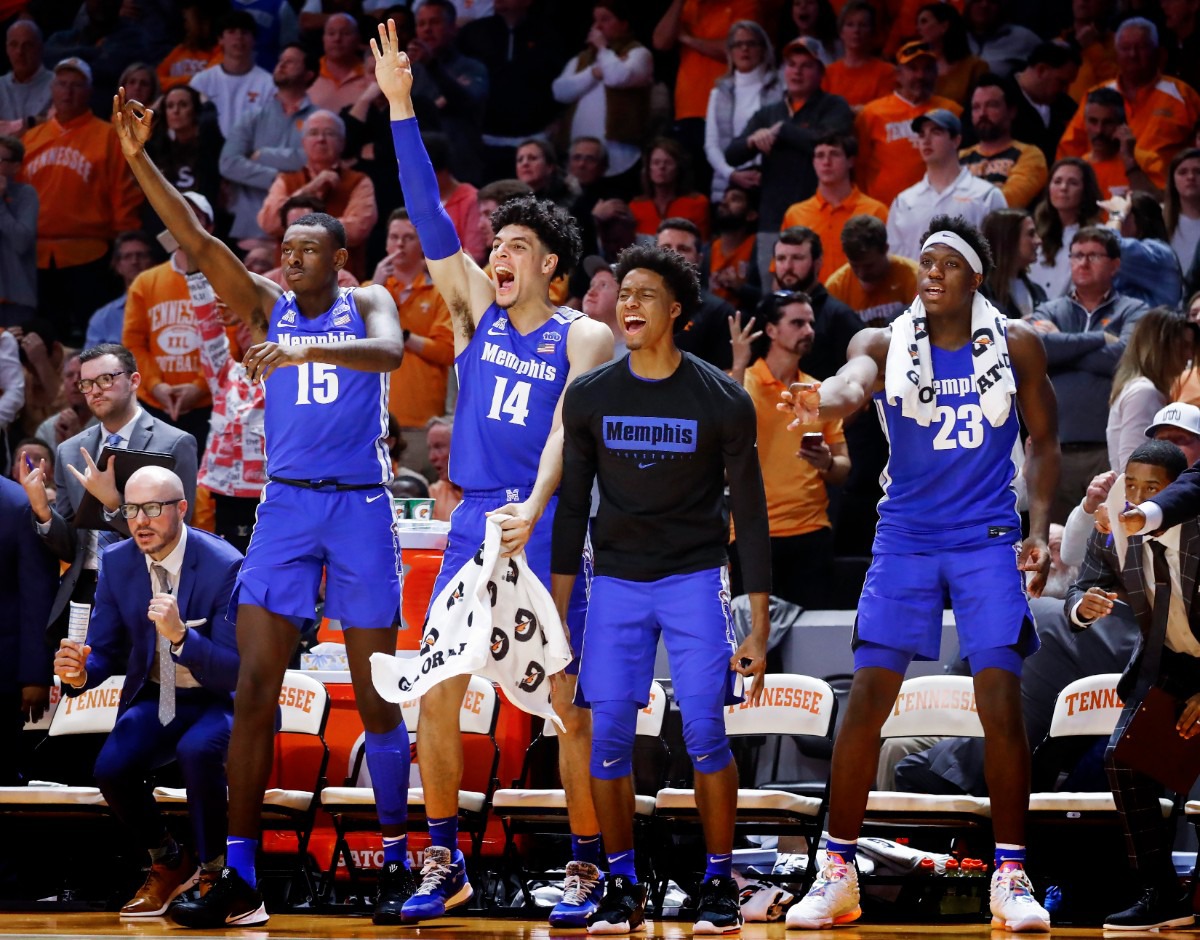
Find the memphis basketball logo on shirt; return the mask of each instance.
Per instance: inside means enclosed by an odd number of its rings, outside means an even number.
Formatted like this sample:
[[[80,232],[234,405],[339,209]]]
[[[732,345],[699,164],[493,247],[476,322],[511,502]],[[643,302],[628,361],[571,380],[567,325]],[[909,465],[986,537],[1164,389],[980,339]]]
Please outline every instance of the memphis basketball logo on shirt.
[[[268,475],[303,480],[322,479],[354,484],[385,483],[391,478],[390,460],[385,441],[387,433],[389,374],[340,368],[331,364],[305,362],[293,367],[275,369],[264,382],[264,417]],[[267,339],[283,346],[332,344],[367,338],[366,325],[356,305],[352,288],[342,288],[328,311],[309,319],[298,310],[293,292],[285,292],[276,302],[269,317]]]
[[[537,469],[570,368],[567,352],[569,329],[584,314],[571,308],[559,307],[544,323],[523,335],[513,326],[504,310],[494,304],[484,312],[466,348],[456,358],[455,367],[460,386],[454,444],[450,460],[450,475],[465,491],[491,491],[532,486],[537,476]]]
[[[604,446],[615,455],[638,462],[639,469],[646,469],[661,461],[687,459],[696,454],[699,428],[696,420],[691,419],[620,415],[612,416],[601,417]]]

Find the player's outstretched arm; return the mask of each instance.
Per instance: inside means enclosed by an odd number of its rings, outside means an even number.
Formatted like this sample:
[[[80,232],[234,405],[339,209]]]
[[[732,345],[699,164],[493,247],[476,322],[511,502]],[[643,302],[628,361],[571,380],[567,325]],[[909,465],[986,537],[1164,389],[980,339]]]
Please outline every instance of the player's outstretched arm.
[[[614,341],[611,330],[603,324],[583,317],[573,324],[568,335],[568,358],[570,366],[563,392],[556,406],[550,434],[540,456],[537,478],[529,498],[521,503],[508,504],[493,512],[509,517],[501,521],[503,554],[512,555],[521,551],[562,479],[564,438],[563,425],[563,405],[567,389],[578,376],[612,359]]]
[[[1027,587],[1032,596],[1040,596],[1048,575],[1050,561],[1048,543],[1051,504],[1058,482],[1061,457],[1058,436],[1056,395],[1047,374],[1046,354],[1039,335],[1023,321],[1015,320],[1008,323],[1007,340],[1010,359],[1017,382],[1017,401],[1028,432],[1029,454],[1024,470],[1027,483],[1030,522],[1029,533],[1023,544],[1018,565],[1021,569],[1035,572]]]
[[[199,266],[219,296],[250,328],[257,343],[266,337],[268,311],[282,290],[279,286],[248,271],[224,244],[201,228],[189,204],[167,180],[146,153],[144,147],[150,136],[154,114],[152,110],[135,100],[128,100],[123,87],[113,99],[112,122],[125,157],[148,200],[193,263]]]
[[[456,350],[461,350],[472,335],[479,318],[495,298],[492,282],[462,248],[457,232],[442,206],[436,177],[420,135],[411,98],[412,72],[408,56],[400,47],[394,21],[390,19],[378,27],[378,37],[371,39],[376,81],[389,103],[393,137],[401,186],[410,218],[418,232],[431,278],[448,305],[454,321]]]
[[[891,328],[863,329],[852,338],[847,348],[847,363],[833,376],[819,383],[794,383],[781,394],[782,401],[777,406],[778,410],[794,414],[794,419],[787,428],[793,431],[801,425],[847,417],[857,412],[870,398],[873,393],[881,389],[887,352],[891,337]]]

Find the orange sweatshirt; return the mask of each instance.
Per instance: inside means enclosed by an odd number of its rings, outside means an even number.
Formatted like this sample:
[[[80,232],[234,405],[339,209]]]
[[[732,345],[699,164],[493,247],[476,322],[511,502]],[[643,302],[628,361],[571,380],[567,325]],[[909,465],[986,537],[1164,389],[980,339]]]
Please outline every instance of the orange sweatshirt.
[[[900,192],[921,180],[927,170],[917,148],[917,139],[911,128],[911,121],[918,116],[940,107],[960,116],[963,109],[958,103],[934,95],[923,105],[914,105],[896,93],[869,102],[856,117],[855,128],[859,149],[855,172],[857,184],[865,194],[888,206]]]

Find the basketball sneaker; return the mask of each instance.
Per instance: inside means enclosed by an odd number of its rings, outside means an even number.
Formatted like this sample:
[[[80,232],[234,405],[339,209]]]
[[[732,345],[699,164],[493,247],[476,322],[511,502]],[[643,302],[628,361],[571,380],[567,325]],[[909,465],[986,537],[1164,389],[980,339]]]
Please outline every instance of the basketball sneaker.
[[[192,928],[213,929],[225,926],[259,926],[267,923],[269,919],[260,893],[257,888],[250,886],[233,868],[225,867],[216,882],[206,893],[191,901],[180,902],[170,909],[170,917],[181,926]]]
[[[706,879],[701,887],[694,924],[693,933],[697,935],[725,934],[740,931],[743,921],[739,901],[739,894],[736,882],[732,877],[713,876]]]
[[[388,862],[380,872],[372,918],[375,925],[397,925],[402,923],[402,909],[404,904],[413,893],[416,886],[415,878],[410,870],[400,862]]]
[[[776,922],[783,919],[785,910],[795,899],[783,886],[756,881],[748,881],[741,885],[739,892],[739,902],[744,922]]]
[[[450,909],[463,905],[473,896],[473,890],[467,878],[464,856],[456,849],[452,854],[449,849],[439,846],[431,846],[425,850],[420,884],[408,899],[403,903],[401,914],[403,923],[413,923],[442,916]]]
[[[556,927],[573,928],[586,927],[588,918],[599,906],[600,897],[603,893],[604,877],[596,865],[586,862],[574,860],[567,864],[564,881],[562,898],[554,907],[549,917],[549,924]]]
[[[813,884],[803,899],[789,909],[786,918],[786,929],[818,929],[846,925],[858,919],[861,915],[858,875],[855,866],[846,864],[840,855],[828,852]]]
[[[993,874],[990,887],[990,903],[992,915],[992,927],[1013,932],[1048,932],[1050,928],[1050,915],[1034,897],[1033,887],[1023,866],[1019,863],[1007,862],[1000,865]]]
[[[645,930],[645,907],[647,896],[647,889],[645,885],[634,883],[629,877],[617,874],[609,876],[606,880],[604,894],[597,909],[588,917],[587,932],[595,935],[628,933]]]

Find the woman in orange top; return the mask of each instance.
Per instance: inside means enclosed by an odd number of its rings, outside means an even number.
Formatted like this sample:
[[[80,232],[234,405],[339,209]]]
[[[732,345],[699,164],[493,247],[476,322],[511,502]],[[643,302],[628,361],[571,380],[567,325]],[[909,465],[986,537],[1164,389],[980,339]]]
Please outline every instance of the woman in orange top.
[[[922,6],[917,15],[917,37],[932,48],[937,58],[938,72],[934,93],[966,106],[976,80],[988,71],[986,61],[971,54],[965,22],[960,12],[948,3],[934,2]]]
[[[838,19],[838,32],[845,54],[827,67],[822,84],[823,91],[843,97],[856,113],[869,101],[889,95],[895,88],[895,66],[873,55],[876,20],[875,10],[869,0],[850,0],[843,9]]]
[[[658,226],[664,219],[678,217],[689,219],[700,228],[704,241],[708,241],[710,224],[710,200],[692,188],[688,158],[680,144],[675,140],[663,137],[655,139],[648,149],[643,165],[643,195],[632,200],[629,207],[636,220],[638,234],[657,235]]]

